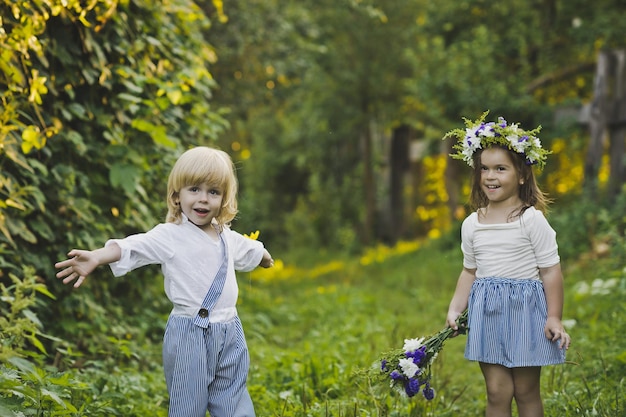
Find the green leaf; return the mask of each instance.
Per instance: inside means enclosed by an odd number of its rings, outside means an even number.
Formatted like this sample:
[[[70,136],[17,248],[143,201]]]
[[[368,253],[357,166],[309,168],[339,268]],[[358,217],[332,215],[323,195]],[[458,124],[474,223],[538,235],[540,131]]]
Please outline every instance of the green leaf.
[[[7,408],[0,404],[0,415],[4,417],[17,417],[18,415],[13,411]]]
[[[23,309],[22,312],[26,318],[36,325],[36,326],[40,328],[42,327],[42,323],[41,322],[35,313],[28,309]]]
[[[8,359],[8,362],[15,366],[18,369],[24,373],[32,374],[36,374],[36,369],[34,364],[29,361],[25,359],[20,357],[15,356]]]
[[[112,186],[116,187],[120,187],[124,190],[126,194],[133,194],[136,186],[139,175],[139,170],[136,166],[122,163],[119,163],[112,165],[109,175],[109,179]]]
[[[28,336],[27,337],[27,338],[41,353],[46,354],[47,354],[47,352],[45,348],[41,342],[39,340],[35,334],[33,334]]]
[[[60,398],[58,394],[54,392],[44,388],[41,388],[41,393],[45,396],[50,398],[60,405],[64,408],[66,409],[68,408],[68,404],[70,405],[72,404],[67,403],[62,399]],[[71,411],[75,411],[75,409]]]

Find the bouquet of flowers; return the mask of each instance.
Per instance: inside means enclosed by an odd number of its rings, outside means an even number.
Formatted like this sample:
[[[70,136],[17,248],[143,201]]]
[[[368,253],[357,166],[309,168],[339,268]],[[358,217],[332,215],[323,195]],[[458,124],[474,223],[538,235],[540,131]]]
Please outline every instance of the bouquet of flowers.
[[[374,367],[367,372],[367,377],[376,384],[388,386],[402,394],[411,397],[421,392],[426,400],[432,400],[436,394],[430,384],[431,376],[431,367],[438,354],[443,348],[444,342],[455,332],[451,327],[447,327],[427,338],[406,339],[403,347],[384,354]],[[466,309],[457,320],[459,335],[467,332],[468,313]]]

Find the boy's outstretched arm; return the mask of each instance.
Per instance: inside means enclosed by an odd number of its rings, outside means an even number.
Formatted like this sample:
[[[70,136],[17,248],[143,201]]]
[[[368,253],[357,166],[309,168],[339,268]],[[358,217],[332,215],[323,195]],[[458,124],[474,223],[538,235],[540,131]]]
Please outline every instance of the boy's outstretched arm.
[[[117,244],[113,243],[102,248],[91,251],[75,249],[71,250],[68,254],[68,259],[55,264],[55,268],[60,269],[56,276],[57,278],[62,279],[65,285],[75,280],[74,287],[77,288],[81,285],[87,276],[100,265],[108,264],[119,260],[121,256],[121,249]]]

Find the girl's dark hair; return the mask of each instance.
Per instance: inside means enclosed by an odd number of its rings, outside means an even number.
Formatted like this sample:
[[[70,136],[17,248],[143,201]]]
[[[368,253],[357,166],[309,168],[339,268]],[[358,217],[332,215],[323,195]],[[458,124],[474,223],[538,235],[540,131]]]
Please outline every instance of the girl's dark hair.
[[[529,207],[534,206],[536,209],[545,213],[551,201],[541,190],[538,185],[531,165],[527,165],[524,154],[519,154],[503,146],[494,145],[506,151],[518,174],[523,181],[519,188],[519,196],[523,204],[519,213],[514,213],[514,215],[520,215]],[[469,202],[471,209],[474,210],[488,206],[489,201],[481,187],[481,156],[483,149],[479,149],[474,153],[473,158],[474,164]]]

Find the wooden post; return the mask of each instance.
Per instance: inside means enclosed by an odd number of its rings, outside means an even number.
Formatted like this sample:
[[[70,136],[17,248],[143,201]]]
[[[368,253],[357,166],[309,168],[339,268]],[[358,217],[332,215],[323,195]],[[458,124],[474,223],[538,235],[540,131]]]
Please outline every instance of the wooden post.
[[[598,185],[598,174],[604,152],[605,134],[608,130],[609,143],[610,175],[607,193],[608,198],[613,199],[621,192],[626,179],[626,171],[624,161],[626,154],[626,50],[611,50],[599,52],[594,81],[594,89],[593,98],[589,108],[589,119],[590,139],[584,169],[585,180],[584,189],[592,199],[596,196]]]
[[[584,169],[584,188],[592,197],[596,195],[598,174],[603,153],[603,148],[604,136],[606,125],[606,110],[608,79],[609,56],[607,51],[601,51],[598,56],[594,85],[593,98],[590,107],[589,119],[590,135],[590,139]]]
[[[626,50],[613,50],[611,56],[611,68],[615,69],[611,73],[614,85],[613,94],[610,101],[608,115],[609,143],[610,171],[610,175],[608,187],[608,197],[612,199],[616,198],[620,193],[623,185],[626,181],[624,163],[624,159],[626,151],[626,84],[625,76],[626,68]]]

